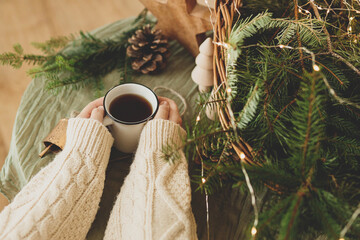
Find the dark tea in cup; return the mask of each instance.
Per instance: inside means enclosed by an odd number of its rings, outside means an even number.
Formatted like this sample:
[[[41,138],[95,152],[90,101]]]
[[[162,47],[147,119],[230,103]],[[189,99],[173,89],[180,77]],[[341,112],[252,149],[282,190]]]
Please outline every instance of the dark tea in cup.
[[[147,118],[153,113],[152,107],[148,100],[143,97],[139,95],[133,94],[124,94],[115,98],[110,104],[109,110],[111,115],[115,118],[121,121],[126,122],[138,122]]]

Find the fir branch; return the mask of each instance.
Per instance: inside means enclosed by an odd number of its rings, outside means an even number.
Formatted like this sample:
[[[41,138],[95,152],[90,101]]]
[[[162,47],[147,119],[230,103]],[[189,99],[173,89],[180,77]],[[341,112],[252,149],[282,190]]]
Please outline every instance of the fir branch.
[[[254,87],[251,89],[247,98],[248,99],[243,108],[239,114],[236,121],[237,125],[240,130],[244,129],[250,121],[254,118],[260,98],[260,97],[262,93],[260,86],[259,88],[259,83],[256,83]]]
[[[71,36],[61,36],[54,38],[50,38],[52,39],[48,40],[43,43],[37,42],[33,42],[32,44],[35,48],[39,49],[46,55],[52,55],[56,53],[56,51],[63,48],[72,41],[75,40],[75,36],[73,35],[69,35]]]
[[[360,142],[358,124],[360,120],[360,114],[358,106],[360,98],[357,68],[360,68],[359,47],[356,36],[359,31],[351,34],[345,33],[350,15],[331,12],[331,5],[337,6],[343,2],[333,1],[328,5],[330,16],[324,8],[322,16],[313,18],[314,11],[309,2],[304,5],[298,6],[298,1],[285,1],[285,8],[292,10],[283,15],[282,8],[273,14],[278,17],[261,24],[248,15],[262,16],[257,8],[249,9],[249,6],[268,4],[276,7],[280,0],[273,4],[257,0],[251,2],[244,1],[244,14],[234,26],[227,41],[219,45],[224,52],[227,79],[226,86],[231,88],[231,97],[225,98],[220,92],[217,99],[224,99],[218,104],[229,119],[225,119],[227,127],[240,123],[242,118],[233,118],[228,110],[239,116],[254,98],[254,87],[261,85],[265,94],[260,95],[257,104],[264,104],[264,108],[253,108],[253,116],[237,133],[240,139],[250,145],[251,153],[246,153],[253,157],[254,161],[262,159],[262,166],[245,166],[252,183],[264,184],[274,191],[270,193],[270,199],[262,212],[262,218],[269,215],[274,206],[279,206],[266,224],[260,226],[258,234],[267,238],[289,238],[315,237],[325,233],[330,239],[339,236],[341,227],[351,215],[348,210],[357,205],[360,194],[359,187],[359,150]],[[217,153],[222,147],[216,149],[206,145],[204,149],[197,145],[205,170],[204,174],[205,184],[201,183],[202,178],[197,178],[199,185],[210,191],[222,184],[229,183],[244,190],[244,178],[236,156],[219,164],[210,161],[212,153]],[[356,239],[357,224],[347,237]],[[304,13],[295,17],[297,7]],[[235,138],[235,134],[228,133],[225,137]],[[207,126],[199,125],[198,133]],[[300,50],[310,54],[303,57]],[[224,136],[218,136],[224,142]]]
[[[23,53],[23,49],[20,44],[16,44],[12,47],[14,48],[14,53],[10,52],[7,52],[0,54],[0,64],[5,65],[9,65],[17,69],[21,67],[23,63],[27,63],[31,64],[36,65],[42,64],[48,60],[48,57],[46,56],[31,54],[25,54]]]
[[[317,159],[318,155],[318,147],[319,141],[323,140],[324,128],[324,124],[321,119],[318,109],[322,109],[324,105],[323,103],[324,99],[321,93],[324,87],[319,80],[321,76],[315,74],[311,75],[305,73],[304,77],[308,80],[305,82],[301,82],[301,90],[297,102],[297,107],[294,112],[292,120],[295,134],[292,139],[291,143],[294,155],[297,151],[301,152],[301,158],[296,162],[301,165],[294,165],[294,169],[301,169],[301,175],[304,177]]]
[[[284,211],[289,205],[295,196],[291,195],[286,197],[281,201],[277,201],[277,203],[273,204],[273,205],[269,211],[264,213],[265,214],[260,215],[260,219],[259,230],[260,239],[265,238],[265,235],[274,237],[276,236],[276,232],[275,231],[271,229],[270,225],[275,225],[272,223],[279,223],[279,220],[283,217],[284,213]]]
[[[277,34],[276,38],[279,44],[283,44],[287,45],[291,42],[293,38],[297,37],[297,31],[299,34],[299,38],[300,42],[308,46],[317,47],[323,46],[324,42],[326,41],[326,37],[321,30],[322,28],[318,21],[311,19],[294,20],[286,19],[274,19],[270,22],[269,27],[276,28],[281,28],[282,30]],[[300,48],[303,46],[299,46]]]
[[[288,239],[294,239],[295,235],[296,237],[297,235],[293,230],[295,227],[293,225],[297,224],[297,218],[299,214],[299,208],[301,208],[301,205],[303,201],[304,194],[302,193],[298,193],[293,200],[289,208],[282,219],[281,223],[280,224],[279,234],[278,238],[281,239],[287,240]]]
[[[128,44],[128,39],[136,30],[149,23],[154,26],[154,21],[147,16],[147,11],[145,10],[136,18],[127,31],[122,32],[111,39],[100,39],[88,33],[80,32],[80,37],[75,40],[73,35],[53,38],[43,43],[33,43],[34,46],[42,51],[44,55],[24,54],[23,48],[18,44],[14,46],[14,52],[0,54],[0,64],[10,65],[16,68],[21,67],[23,63],[29,63],[37,66],[28,72],[32,76],[41,77],[43,76],[47,78],[47,84],[46,88],[51,90],[72,85],[76,88],[87,86],[92,86],[98,96],[103,89],[103,84],[101,79],[108,73],[117,68],[120,71],[124,71],[125,80],[129,82],[130,76],[127,67],[128,63],[126,59],[126,48]],[[66,76],[60,80],[59,75]]]
[[[229,51],[229,53],[228,66],[233,66],[233,63],[237,60],[238,56],[237,46],[241,46],[246,38],[248,38],[254,35],[259,31],[263,29],[270,23],[271,19],[271,14],[266,12],[262,13],[261,13],[254,17],[249,17],[243,20],[238,21],[233,28],[229,37],[229,43],[231,47],[228,51]]]

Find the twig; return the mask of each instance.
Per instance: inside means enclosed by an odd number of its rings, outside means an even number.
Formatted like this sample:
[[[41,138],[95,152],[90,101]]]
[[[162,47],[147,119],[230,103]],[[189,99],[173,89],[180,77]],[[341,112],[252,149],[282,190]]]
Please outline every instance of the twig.
[[[355,72],[359,75],[360,75],[360,70],[356,68],[356,67],[341,56],[333,51],[333,45],[332,47],[331,37],[325,25],[325,22],[322,20],[318,10],[316,6],[313,1],[310,0],[310,4],[314,12],[316,17],[320,22],[324,22],[324,32],[327,36],[327,40],[328,50],[332,56],[338,59],[344,63]]]
[[[299,50],[301,62],[302,69],[305,70],[305,66],[304,64],[303,57],[302,46],[300,38],[299,30],[297,28],[297,32],[296,32],[299,48]],[[296,0],[294,0],[294,4],[295,6],[294,10],[295,16],[295,20],[298,21],[298,1]]]
[[[302,199],[304,195],[304,193],[298,193],[298,198],[295,206],[292,212],[292,215],[288,226],[286,235],[284,239],[285,240],[287,240],[289,237],[290,232],[292,227],[295,220],[295,217],[297,213],[299,207]]]

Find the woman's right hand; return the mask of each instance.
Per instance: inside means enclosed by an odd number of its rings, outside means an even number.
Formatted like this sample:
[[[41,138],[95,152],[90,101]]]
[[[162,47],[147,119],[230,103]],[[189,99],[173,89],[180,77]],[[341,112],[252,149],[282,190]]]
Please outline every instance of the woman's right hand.
[[[158,98],[160,103],[158,111],[154,118],[155,119],[162,119],[172,121],[180,125],[182,124],[182,120],[176,103],[172,100],[168,98],[159,96]]]

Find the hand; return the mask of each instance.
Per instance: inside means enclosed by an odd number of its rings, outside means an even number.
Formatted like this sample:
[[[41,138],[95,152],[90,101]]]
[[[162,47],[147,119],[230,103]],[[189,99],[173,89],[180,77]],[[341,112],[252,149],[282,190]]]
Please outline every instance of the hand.
[[[101,97],[89,103],[80,113],[77,117],[80,118],[88,118],[96,120],[102,123],[103,122],[104,114],[103,101],[104,97]]]
[[[162,119],[172,121],[180,125],[182,124],[182,120],[177,106],[175,102],[172,100],[168,98],[162,97],[159,96],[158,98],[160,103],[158,111],[154,119]]]

